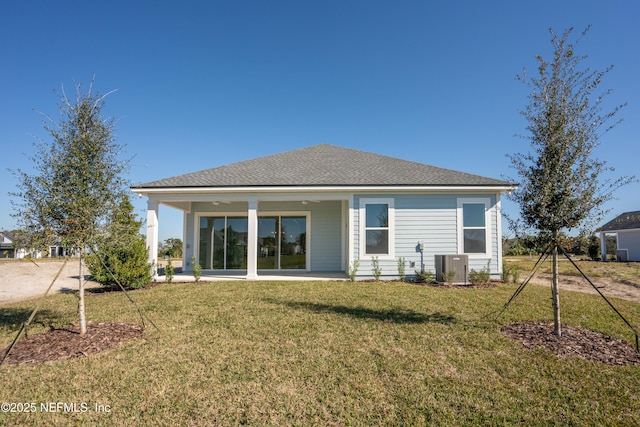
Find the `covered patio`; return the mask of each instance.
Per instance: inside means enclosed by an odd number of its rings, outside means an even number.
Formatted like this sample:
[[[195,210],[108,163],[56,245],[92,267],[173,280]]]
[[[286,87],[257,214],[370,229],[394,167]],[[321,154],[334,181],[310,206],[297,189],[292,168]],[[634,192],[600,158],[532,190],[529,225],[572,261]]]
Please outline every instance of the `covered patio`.
[[[235,273],[225,272],[203,271],[198,282],[246,281],[345,281],[349,280],[344,272],[323,272],[319,273],[303,272],[295,271],[297,272],[261,272],[257,278],[250,279],[244,272],[239,272]],[[180,272],[173,275],[172,283],[185,283],[195,282],[195,278],[192,272]],[[166,283],[166,275],[158,275],[155,281],[161,283]]]

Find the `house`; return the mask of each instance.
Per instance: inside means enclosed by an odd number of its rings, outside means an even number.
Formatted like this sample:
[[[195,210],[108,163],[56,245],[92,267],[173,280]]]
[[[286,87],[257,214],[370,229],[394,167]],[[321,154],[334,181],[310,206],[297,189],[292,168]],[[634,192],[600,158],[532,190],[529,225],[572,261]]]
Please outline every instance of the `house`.
[[[14,240],[8,233],[4,232],[0,232],[0,258],[16,258],[16,250]]]
[[[601,240],[601,246],[602,260],[606,262],[606,234],[615,234],[617,245],[617,259],[624,262],[631,261],[640,261],[640,211],[634,211],[632,212],[626,212],[618,216],[601,227],[599,231]]]
[[[60,242],[47,246],[47,250],[42,251],[37,249],[21,247],[22,245],[19,241],[20,236],[13,233],[13,236],[6,232],[0,232],[0,258],[14,258],[21,259],[28,256],[32,258],[51,257],[59,257],[78,256],[78,250],[69,249],[62,247]]]
[[[132,192],[148,198],[147,223],[147,241],[152,261],[157,262],[159,206],[166,205],[183,211],[183,266],[190,272],[192,256],[199,262],[204,274],[236,273],[253,280],[265,274],[284,273],[338,273],[346,275],[355,260],[360,261],[356,277],[363,280],[372,277],[372,263],[376,258],[383,278],[398,278],[398,258],[404,258],[407,277],[422,268],[435,271],[435,255],[468,254],[468,270],[490,267],[492,277],[499,277],[502,267],[501,236],[501,195],[516,188],[513,183],[357,150],[322,144],[132,186]]]

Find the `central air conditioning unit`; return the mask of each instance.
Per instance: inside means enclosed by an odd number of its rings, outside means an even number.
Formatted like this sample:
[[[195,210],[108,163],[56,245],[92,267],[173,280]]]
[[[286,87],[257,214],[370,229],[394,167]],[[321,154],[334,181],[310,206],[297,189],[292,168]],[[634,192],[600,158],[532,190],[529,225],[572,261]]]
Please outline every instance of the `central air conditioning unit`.
[[[436,280],[439,282],[447,282],[447,278],[446,276],[450,271],[453,275],[452,283],[456,284],[468,284],[468,256],[463,254],[457,254],[455,255],[435,255],[435,260]]]

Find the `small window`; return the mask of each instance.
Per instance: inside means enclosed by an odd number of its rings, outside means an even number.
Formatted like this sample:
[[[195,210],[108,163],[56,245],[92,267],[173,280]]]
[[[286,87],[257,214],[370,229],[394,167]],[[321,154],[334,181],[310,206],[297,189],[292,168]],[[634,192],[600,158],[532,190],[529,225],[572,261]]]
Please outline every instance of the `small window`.
[[[362,223],[361,229],[363,236],[361,239],[361,255],[366,256],[393,256],[393,233],[392,229],[393,205],[390,200],[364,199],[361,202],[361,212],[360,216]]]
[[[459,221],[461,222],[460,237],[461,241],[460,248],[461,252],[467,254],[487,254],[489,250],[488,240],[489,230],[487,223],[487,209],[488,201],[476,199],[463,199],[458,201],[459,215]]]

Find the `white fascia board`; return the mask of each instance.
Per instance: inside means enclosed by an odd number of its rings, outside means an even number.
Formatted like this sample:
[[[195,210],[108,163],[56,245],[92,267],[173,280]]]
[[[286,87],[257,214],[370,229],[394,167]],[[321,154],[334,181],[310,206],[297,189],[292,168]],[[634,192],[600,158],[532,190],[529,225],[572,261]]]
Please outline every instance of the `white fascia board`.
[[[613,230],[609,230],[601,232],[602,233],[608,234],[621,233],[632,232],[636,232],[640,231],[640,228],[635,228],[631,229],[625,229]]]
[[[516,190],[517,186],[318,186],[298,187],[267,186],[263,187],[182,187],[160,188],[131,188],[132,192],[147,196],[160,193],[165,194],[236,194],[240,193],[242,194],[251,193],[259,195],[263,195],[266,193],[298,193],[302,194],[315,193],[330,193],[334,194],[351,193],[380,192],[386,193],[399,192],[466,192],[481,193],[492,192],[503,193]]]

